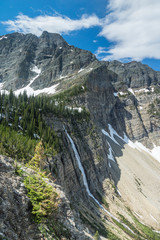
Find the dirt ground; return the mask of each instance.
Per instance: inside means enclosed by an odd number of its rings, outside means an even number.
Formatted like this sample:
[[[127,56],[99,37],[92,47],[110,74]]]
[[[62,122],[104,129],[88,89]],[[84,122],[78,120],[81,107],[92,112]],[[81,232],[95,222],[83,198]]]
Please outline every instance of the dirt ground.
[[[121,171],[120,179],[117,186],[123,199],[133,211],[135,215],[141,222],[154,227],[156,229],[160,229],[160,163],[152,157],[147,153],[142,150],[141,151],[132,148],[126,144],[122,150],[122,155],[116,158],[118,164]]]

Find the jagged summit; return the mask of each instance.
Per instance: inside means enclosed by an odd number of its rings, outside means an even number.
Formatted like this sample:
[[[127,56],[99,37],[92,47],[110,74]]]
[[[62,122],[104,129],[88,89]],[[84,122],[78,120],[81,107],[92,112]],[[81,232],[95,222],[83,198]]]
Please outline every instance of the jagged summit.
[[[26,194],[24,185],[20,186],[23,180],[22,175],[32,177],[36,170],[46,174],[50,179],[44,178],[48,185],[52,185],[59,193],[61,200],[57,205],[60,205],[59,219],[68,230],[65,234],[65,239],[88,240],[97,239],[99,234],[101,239],[159,239],[160,220],[160,183],[159,179],[160,173],[160,91],[159,87],[160,81],[159,73],[138,62],[127,63],[98,61],[92,53],[69,45],[59,34],[44,32],[40,37],[30,34],[15,33],[0,37],[0,88],[1,92],[12,90],[8,96],[0,95],[0,154],[6,154],[21,161],[23,165],[12,167],[13,161],[0,156],[1,173],[0,200],[0,227],[0,238],[22,240],[46,238],[62,239],[62,233],[63,227],[55,229],[55,224],[47,218],[45,224],[50,224],[37,229],[37,225],[31,225],[26,232],[23,227],[31,223],[29,217],[32,210],[28,205],[30,201]],[[38,98],[22,96],[19,94],[26,90],[28,95],[49,94],[57,93],[55,96]],[[21,224],[14,220],[20,214]],[[44,148],[35,147],[38,141]],[[38,149],[47,155],[42,154],[39,159]],[[46,207],[46,198],[42,202]],[[15,176],[16,171],[21,176]],[[60,237],[55,237],[56,231]],[[37,213],[42,210],[40,206]],[[151,226],[154,230],[143,224]]]
[[[69,46],[67,42],[58,34],[43,32],[39,38],[32,34],[27,34],[15,33],[9,34],[0,38],[0,75],[1,89],[6,90],[12,89],[15,90],[23,88],[27,86],[36,75],[32,69],[36,67],[41,70],[41,73],[34,81],[31,86],[34,90],[46,88],[57,83],[57,80],[76,73],[82,69],[87,67],[94,61],[97,59],[95,57],[91,52],[79,49],[72,46]]]
[[[11,89],[19,93],[27,90],[28,94],[33,94],[37,95],[43,93],[53,94],[57,91],[62,91],[76,83],[85,77],[86,74],[100,66],[107,67],[108,70],[114,72],[113,84],[117,90],[122,89],[148,87],[159,84],[160,80],[160,73],[155,71],[146,65],[139,62],[121,63],[117,61],[109,62],[99,62],[91,52],[70,46],[63,38],[60,34],[44,31],[40,37],[30,34],[14,33],[5,35],[0,37],[0,90],[5,90],[9,91]],[[68,84],[63,84],[65,79]],[[38,73],[34,70],[38,68]]]

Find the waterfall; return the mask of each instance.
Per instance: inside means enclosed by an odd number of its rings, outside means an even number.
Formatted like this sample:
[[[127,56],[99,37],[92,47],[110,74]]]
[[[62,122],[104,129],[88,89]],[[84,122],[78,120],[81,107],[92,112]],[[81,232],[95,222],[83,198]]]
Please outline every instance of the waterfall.
[[[103,207],[93,195],[90,191],[89,188],[85,172],[81,162],[80,157],[74,143],[72,139],[69,135],[66,129],[65,130],[66,134],[70,142],[74,153],[78,164],[78,166],[82,174],[83,180],[84,185],[86,190],[88,194],[97,204],[100,208],[104,209]]]
[[[121,221],[114,216],[102,206],[99,202],[93,195],[90,191],[87,180],[85,172],[81,162],[80,157],[77,150],[75,145],[72,139],[65,128],[64,126],[64,128],[65,132],[71,144],[75,157],[77,161],[78,166],[82,174],[84,186],[85,186],[86,191],[91,198],[96,202],[98,206],[112,218],[123,225],[126,228],[134,234],[134,232],[126,225],[120,222]]]

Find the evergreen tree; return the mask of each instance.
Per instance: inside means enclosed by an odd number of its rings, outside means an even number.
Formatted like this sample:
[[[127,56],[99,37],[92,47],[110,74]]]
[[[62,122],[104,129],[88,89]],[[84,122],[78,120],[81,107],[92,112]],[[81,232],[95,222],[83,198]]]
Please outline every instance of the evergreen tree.
[[[30,160],[29,165],[33,167],[33,169],[37,170],[38,168],[41,171],[43,168],[45,164],[45,159],[44,148],[41,140],[36,146],[35,151],[34,157]]]

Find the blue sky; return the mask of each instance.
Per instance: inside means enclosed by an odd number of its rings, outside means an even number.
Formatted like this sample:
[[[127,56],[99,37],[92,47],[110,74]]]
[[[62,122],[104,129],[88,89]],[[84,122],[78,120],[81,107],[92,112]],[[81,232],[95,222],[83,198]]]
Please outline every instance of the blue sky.
[[[39,37],[43,31],[46,30],[50,32],[59,32],[69,44],[84,49],[89,50],[98,56],[98,58],[104,60],[117,60],[125,62],[135,60],[147,64],[156,70],[160,70],[160,33],[159,29],[160,23],[160,1],[158,0],[106,0],[73,0],[13,0],[1,0],[0,5],[0,35],[4,35],[16,31],[26,33],[31,32]]]

